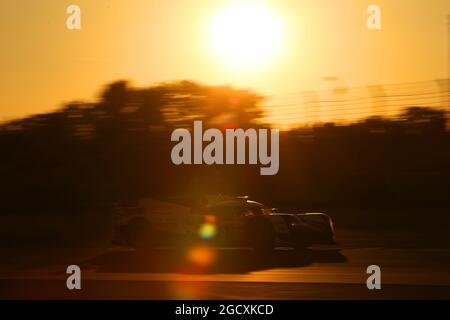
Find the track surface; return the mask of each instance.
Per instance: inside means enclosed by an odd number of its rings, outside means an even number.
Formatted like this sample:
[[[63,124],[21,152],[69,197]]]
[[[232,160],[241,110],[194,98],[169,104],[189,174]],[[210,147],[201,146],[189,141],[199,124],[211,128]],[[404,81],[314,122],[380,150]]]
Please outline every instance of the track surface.
[[[377,233],[346,230],[338,234],[339,247],[314,247],[301,252],[283,248],[276,249],[270,256],[257,256],[250,250],[227,248],[201,251],[200,258],[193,258],[189,250],[158,249],[153,252],[137,252],[128,248],[55,249],[44,248],[36,249],[2,249],[0,254],[7,259],[2,265],[0,273],[0,298],[19,299],[223,299],[450,299],[450,251],[446,244],[411,245],[420,239],[396,233],[381,235]],[[71,264],[78,264],[82,270],[82,290],[69,291],[66,287],[65,267]],[[381,268],[382,290],[367,290],[367,266],[376,264]]]

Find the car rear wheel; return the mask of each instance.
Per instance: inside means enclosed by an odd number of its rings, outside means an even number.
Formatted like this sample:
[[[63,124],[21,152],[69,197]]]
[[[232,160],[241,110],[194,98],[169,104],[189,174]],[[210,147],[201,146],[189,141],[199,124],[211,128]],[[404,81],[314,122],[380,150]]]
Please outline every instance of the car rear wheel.
[[[131,221],[127,226],[126,230],[126,234],[129,245],[138,250],[148,250],[154,248],[155,242],[153,238],[153,234],[152,229],[150,223],[146,219],[142,219],[138,218]]]
[[[258,219],[249,223],[247,230],[247,238],[249,246],[257,252],[266,252],[271,250],[274,248],[275,240],[275,233],[271,224],[267,220],[263,219]]]

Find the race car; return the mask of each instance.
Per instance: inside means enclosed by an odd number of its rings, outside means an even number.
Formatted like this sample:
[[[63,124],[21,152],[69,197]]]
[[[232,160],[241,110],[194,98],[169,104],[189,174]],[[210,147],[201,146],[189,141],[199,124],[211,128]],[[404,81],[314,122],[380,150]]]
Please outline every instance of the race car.
[[[334,227],[332,219],[324,213],[280,213],[276,210],[258,202],[250,200],[246,197],[220,197],[205,204],[191,206],[152,199],[142,199],[138,207],[130,208],[121,208],[117,211],[113,243],[133,247],[137,249],[146,249],[165,246],[181,246],[199,242],[207,242],[217,246],[228,247],[249,247],[259,251],[266,251],[278,247],[285,247],[304,248],[314,244],[334,244]]]

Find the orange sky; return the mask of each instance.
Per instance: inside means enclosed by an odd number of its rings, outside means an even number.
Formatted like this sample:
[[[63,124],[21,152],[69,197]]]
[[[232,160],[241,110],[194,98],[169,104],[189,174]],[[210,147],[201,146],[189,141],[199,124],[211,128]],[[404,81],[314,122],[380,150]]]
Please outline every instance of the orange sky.
[[[305,90],[328,90],[334,85],[322,79],[327,76],[338,76],[338,86],[363,86],[371,84],[409,82],[447,77],[447,28],[446,15],[450,13],[450,0],[390,0],[386,1],[342,0],[282,0],[266,1],[282,19],[285,26],[285,42],[282,52],[263,67],[253,70],[230,69],[209,48],[207,34],[210,19],[228,1],[180,0],[149,1],[145,0],[81,0],[65,1],[43,0],[27,1],[1,0],[0,39],[2,46],[0,53],[0,121],[29,114],[53,110],[65,102],[81,99],[92,100],[104,84],[119,79],[129,79],[134,85],[148,85],[156,82],[181,79],[191,79],[207,84],[230,84],[253,89],[272,97],[270,103],[283,103],[283,97]],[[82,30],[70,32],[65,26],[67,6],[71,4],[80,5],[82,12]],[[378,4],[382,10],[382,31],[369,31],[366,27],[366,9],[369,4]]]

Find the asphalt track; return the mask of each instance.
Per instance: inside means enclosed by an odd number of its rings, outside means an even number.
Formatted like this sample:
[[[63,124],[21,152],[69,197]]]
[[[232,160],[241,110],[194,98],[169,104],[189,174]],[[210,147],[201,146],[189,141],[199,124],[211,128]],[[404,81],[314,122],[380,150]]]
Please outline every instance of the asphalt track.
[[[0,298],[5,299],[450,299],[450,250],[446,244],[418,244],[419,238],[397,233],[385,235],[376,232],[342,231],[336,236],[340,245],[329,247],[313,247],[303,252],[280,247],[268,256],[258,256],[251,250],[232,248],[207,250],[193,259],[189,250],[159,249],[152,252],[137,252],[131,249],[119,247],[80,249],[43,248],[32,250],[2,249],[1,254],[5,259],[0,272]],[[65,268],[70,264],[80,265],[82,272],[82,290],[67,290]],[[366,285],[367,275],[366,270],[369,265],[378,265],[381,269],[381,290],[369,290]]]

